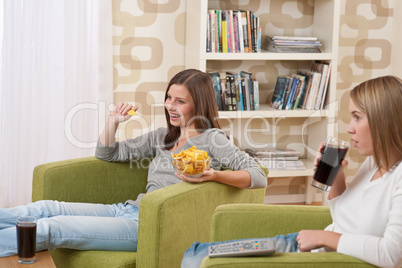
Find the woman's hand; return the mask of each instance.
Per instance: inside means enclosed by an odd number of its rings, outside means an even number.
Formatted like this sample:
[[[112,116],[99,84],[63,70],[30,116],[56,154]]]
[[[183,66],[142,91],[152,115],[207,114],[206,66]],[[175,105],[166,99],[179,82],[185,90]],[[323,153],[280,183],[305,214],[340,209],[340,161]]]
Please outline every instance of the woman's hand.
[[[204,182],[207,181],[212,181],[214,177],[215,171],[214,169],[210,168],[204,171],[202,176],[197,178],[192,178],[177,172],[174,174],[180,179],[187,182],[198,183]]]
[[[109,116],[103,131],[102,132],[99,140],[102,145],[107,146],[111,145],[115,140],[115,136],[119,123],[123,122],[127,120],[132,116],[127,113],[127,112],[132,109],[135,111],[139,108],[137,106],[133,106],[127,103],[119,103],[115,106],[114,110],[109,113]]]
[[[127,103],[118,103],[115,107],[113,111],[110,112],[109,117],[114,123],[119,123],[123,122],[127,120],[132,116],[128,114],[129,109],[130,110],[134,110],[135,111],[139,108],[136,106],[134,106]]]
[[[338,172],[335,178],[328,197],[330,199],[334,198],[342,194],[346,188],[346,177],[344,173],[344,168],[348,165],[348,161],[346,160],[342,160],[341,165],[341,167]],[[315,171],[317,167],[322,155],[321,152],[324,147],[325,142],[322,142],[319,147],[317,153],[314,163],[314,171]]]
[[[303,230],[299,232],[299,233],[296,239],[298,243],[300,253],[301,252],[309,252],[314,249],[325,247],[330,248],[337,251],[337,247],[341,234],[329,231],[317,230]]]

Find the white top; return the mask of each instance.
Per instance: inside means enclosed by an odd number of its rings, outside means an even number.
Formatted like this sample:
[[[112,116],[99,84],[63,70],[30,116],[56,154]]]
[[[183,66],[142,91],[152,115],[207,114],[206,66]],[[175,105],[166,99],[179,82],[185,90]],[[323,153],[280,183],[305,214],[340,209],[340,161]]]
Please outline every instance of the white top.
[[[325,230],[337,232],[342,234],[338,245],[337,252],[356,257],[376,266],[385,267],[402,267],[402,163],[395,167],[378,179],[370,181],[377,170],[372,157],[368,157],[360,168],[352,182],[342,195],[328,201],[331,211],[331,215],[334,220]]]

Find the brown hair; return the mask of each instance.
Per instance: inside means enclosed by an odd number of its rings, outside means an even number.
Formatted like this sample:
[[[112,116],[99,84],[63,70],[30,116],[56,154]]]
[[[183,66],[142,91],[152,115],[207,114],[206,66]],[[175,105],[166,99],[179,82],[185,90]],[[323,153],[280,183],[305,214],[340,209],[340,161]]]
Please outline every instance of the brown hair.
[[[167,94],[170,88],[173,84],[182,85],[186,87],[190,94],[195,104],[195,111],[193,121],[198,132],[202,132],[211,128],[221,128],[218,119],[218,109],[211,77],[207,73],[194,69],[187,69],[176,74],[170,81],[167,87],[164,100],[165,102],[168,96]],[[169,113],[165,107],[165,115],[168,127],[168,132],[165,138],[165,149],[169,150],[173,147],[180,135],[180,128],[172,125],[169,119]]]
[[[391,168],[390,157],[391,153],[395,153],[398,159],[402,159],[402,137],[401,133],[402,129],[402,80],[394,76],[383,76],[363,82],[357,86],[352,90],[350,95],[353,102],[361,111],[367,115],[374,149],[374,160],[377,167],[383,166],[387,171]]]

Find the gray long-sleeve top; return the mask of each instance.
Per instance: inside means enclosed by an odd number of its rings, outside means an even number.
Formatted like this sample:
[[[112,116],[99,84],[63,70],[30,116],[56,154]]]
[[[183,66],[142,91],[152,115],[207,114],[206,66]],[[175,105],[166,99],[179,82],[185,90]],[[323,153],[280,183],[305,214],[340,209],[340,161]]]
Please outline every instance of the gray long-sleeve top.
[[[171,153],[178,153],[182,150],[186,150],[195,145],[198,149],[206,151],[211,158],[211,168],[220,171],[223,165],[233,170],[246,170],[251,175],[251,183],[249,188],[259,188],[266,187],[267,181],[264,173],[258,165],[249,155],[242,151],[228,139],[222,130],[218,129],[208,129],[199,135],[189,139],[185,145],[174,151],[164,150],[164,139],[167,133],[167,128],[160,128],[156,130],[148,132],[136,138],[114,143],[108,146],[102,146],[99,141],[94,155],[99,159],[107,161],[117,161],[124,162],[130,160],[132,161],[146,157],[154,157],[149,166],[148,175],[148,181],[146,189],[147,193],[154,191],[161,188],[182,182],[175,174],[175,170],[172,164],[172,158]],[[135,201],[131,200],[126,201],[139,207],[140,199],[145,194],[140,194]]]

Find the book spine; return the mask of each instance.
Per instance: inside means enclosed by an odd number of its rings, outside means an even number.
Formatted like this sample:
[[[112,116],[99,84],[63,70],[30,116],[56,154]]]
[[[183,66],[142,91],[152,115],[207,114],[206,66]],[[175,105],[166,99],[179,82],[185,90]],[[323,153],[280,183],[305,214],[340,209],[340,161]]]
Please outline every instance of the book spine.
[[[247,26],[248,40],[249,40],[248,43],[248,51],[246,52],[251,53],[252,51],[252,33],[250,17],[250,11],[246,11]]]
[[[230,30],[230,35],[231,47],[231,51],[232,53],[236,52],[235,38],[234,31],[234,25],[233,10],[229,10],[229,14]]]
[[[240,107],[240,110],[243,111],[244,111],[244,100],[243,102],[244,98],[243,95],[244,89],[242,84],[242,80],[239,76],[238,78],[238,82],[237,80],[239,92],[239,100],[238,107]]]
[[[255,37],[256,39],[255,22],[255,17],[251,11],[250,12],[250,21],[251,35],[252,43],[251,52],[256,52],[256,44]]]
[[[232,74],[230,77],[229,75],[230,81],[231,97],[232,102],[231,100],[232,108],[233,110],[237,110],[237,99],[236,95],[235,82],[234,77]]]
[[[238,27],[239,45],[239,51],[240,53],[244,53],[244,38],[243,29],[242,16],[240,11],[237,11],[236,14],[238,23]]]
[[[207,27],[206,38],[206,51],[207,53],[211,52],[211,20],[209,12],[207,15],[207,25],[206,29]]]
[[[293,78],[289,77],[288,79],[288,83],[286,83],[286,86],[283,97],[283,100],[280,107],[278,108],[281,109],[285,109],[289,96],[293,82]]]
[[[238,27],[238,22],[236,14],[234,12],[233,17],[233,31],[234,39],[235,51],[233,51],[237,53],[240,52],[239,42]]]
[[[246,12],[242,12],[242,22],[243,30],[244,48],[244,52],[247,53],[249,48],[248,30],[247,17],[247,16]]]
[[[228,52],[227,31],[227,23],[226,12],[224,10],[221,12],[222,24],[222,51],[223,53],[227,53]]]
[[[329,63],[328,66],[327,75],[325,85],[324,91],[323,93],[321,105],[320,109],[323,109],[324,107],[326,96],[327,90],[328,92],[328,87],[331,74],[331,63]]]
[[[250,100],[250,110],[255,110],[254,103],[254,94],[253,83],[252,78],[250,73],[248,79],[249,84]]]
[[[243,96],[243,102],[244,110],[250,110],[249,97],[249,92],[247,84],[246,79],[242,77],[241,82],[242,82]]]
[[[210,28],[210,52],[216,52],[215,40],[216,36],[215,30],[216,24],[216,18],[214,10],[210,10],[209,12]]]
[[[296,93],[296,98],[294,103],[292,109],[296,109],[299,105],[303,91],[305,88],[305,77],[301,77],[300,79],[300,83],[298,89]]]
[[[258,81],[254,79],[253,81],[254,97],[254,108],[255,110],[259,110],[260,103],[259,100],[259,85]]]
[[[221,12],[220,10],[216,10],[217,26],[217,52],[222,52],[222,29],[221,16]]]
[[[211,77],[214,89],[217,106],[219,111],[222,111],[223,109],[222,105],[221,92],[221,83],[219,73],[209,73],[209,74]]]
[[[287,110],[291,110],[292,109],[295,95],[300,82],[301,81],[297,78],[293,78],[292,85],[289,95],[288,100],[287,100],[285,109]]]
[[[260,53],[261,51],[261,46],[262,30],[261,26],[259,24],[259,17],[258,19],[258,43],[257,52]]]
[[[315,73],[314,71],[313,78],[313,79],[311,87],[306,105],[306,109],[312,110],[313,109],[314,109],[315,102],[316,102],[319,85],[320,80],[321,78],[321,74],[319,73]]]

